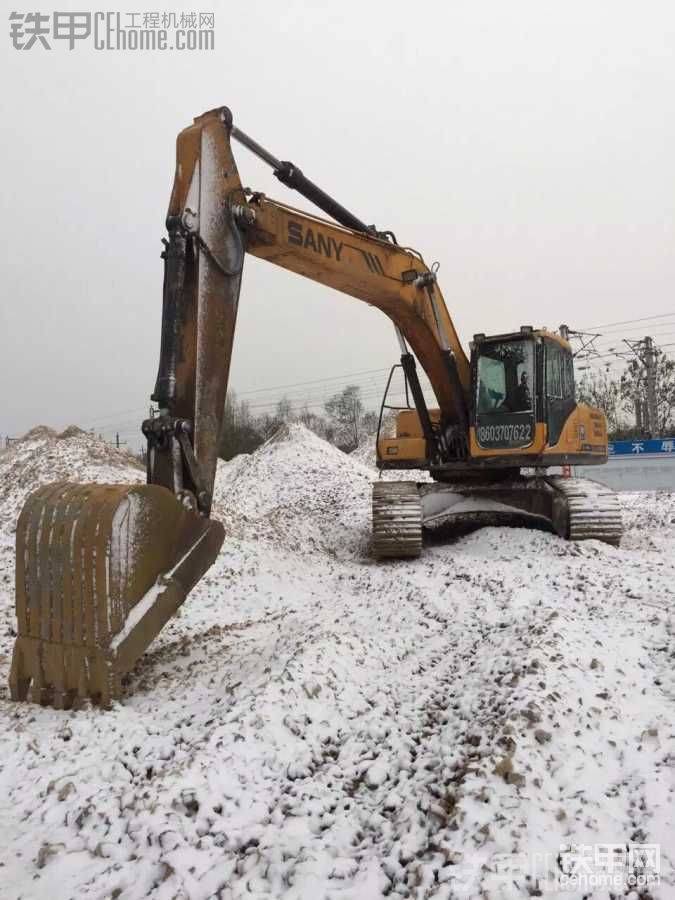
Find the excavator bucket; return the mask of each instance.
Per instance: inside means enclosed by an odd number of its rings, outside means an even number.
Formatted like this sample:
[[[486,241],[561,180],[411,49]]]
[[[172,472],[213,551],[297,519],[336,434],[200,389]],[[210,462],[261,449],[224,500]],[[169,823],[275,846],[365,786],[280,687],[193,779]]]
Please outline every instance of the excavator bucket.
[[[60,482],[41,487],[28,498],[19,517],[16,536],[16,608],[18,627],[10,674],[11,697],[67,709],[87,697],[107,708],[121,693],[121,675],[128,672],[215,559],[224,540],[223,526],[182,506],[168,489],[157,485],[101,485]]]

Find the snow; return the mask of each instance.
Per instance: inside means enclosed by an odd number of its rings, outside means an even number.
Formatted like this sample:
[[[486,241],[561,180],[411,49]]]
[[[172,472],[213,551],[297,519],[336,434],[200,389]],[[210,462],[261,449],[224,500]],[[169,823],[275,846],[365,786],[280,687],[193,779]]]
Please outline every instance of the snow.
[[[119,632],[116,633],[110,643],[110,648],[115,655],[120,646],[131,633],[134,628],[162,597],[167,588],[167,584],[158,580],[146,593],[131,610],[127,616]]]
[[[674,898],[675,634],[672,605],[675,570],[675,498],[669,494],[628,494],[621,497],[628,531],[621,547],[567,543],[555,536],[523,529],[485,528],[446,544],[429,546],[420,560],[380,564],[368,557],[370,483],[378,475],[366,462],[343,454],[299,426],[289,426],[254,454],[219,464],[214,509],[228,531],[220,558],[132,671],[123,700],[110,711],[62,712],[9,701],[6,683],[13,642],[13,524],[27,491],[52,479],[140,482],[144,474],[126,457],[85,437],[37,436],[0,455],[0,893],[3,898],[195,898],[269,897],[296,900],[371,898],[530,897],[553,876],[560,845],[633,842],[661,844],[661,884],[650,891],[653,898]],[[499,863],[526,854],[527,866],[505,877]],[[581,890],[556,895],[580,899]],[[586,896],[608,898],[605,889]]]
[[[199,545],[207,536],[207,532],[197,538],[184,554],[169,571],[161,574],[155,583],[136,604],[130,611],[120,629],[110,642],[110,649],[115,653],[137,625],[156,604],[161,600],[169,585],[171,579],[188,557],[196,550]]]

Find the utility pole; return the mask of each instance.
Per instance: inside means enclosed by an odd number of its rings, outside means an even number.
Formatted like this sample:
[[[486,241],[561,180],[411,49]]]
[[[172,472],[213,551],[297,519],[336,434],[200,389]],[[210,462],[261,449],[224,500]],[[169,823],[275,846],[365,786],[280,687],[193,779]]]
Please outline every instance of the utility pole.
[[[652,436],[656,436],[659,431],[656,386],[656,354],[652,337],[644,337],[644,363],[646,371],[646,394],[649,425],[649,431]]]
[[[642,398],[638,392],[635,398],[636,420],[636,426],[639,430],[643,430],[652,436],[656,436],[659,431],[657,393],[657,365],[658,351],[651,336],[646,336],[642,340],[636,341],[624,339],[624,341],[629,347],[643,368],[644,372],[644,394]]]
[[[636,424],[636,429],[640,435],[645,429],[643,423],[643,403],[639,393],[636,393],[634,400]]]

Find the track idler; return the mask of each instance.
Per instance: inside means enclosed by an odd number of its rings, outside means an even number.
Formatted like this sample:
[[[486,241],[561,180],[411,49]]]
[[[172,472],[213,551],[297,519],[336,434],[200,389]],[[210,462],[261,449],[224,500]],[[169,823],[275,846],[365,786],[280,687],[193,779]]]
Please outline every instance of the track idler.
[[[225,537],[220,523],[198,515],[178,502],[170,491],[158,485],[101,485],[61,482],[40,488],[27,499],[18,522],[16,537],[16,608],[18,627],[10,674],[11,697],[66,709],[87,698],[107,708],[121,693],[121,676],[129,671],[216,558]]]

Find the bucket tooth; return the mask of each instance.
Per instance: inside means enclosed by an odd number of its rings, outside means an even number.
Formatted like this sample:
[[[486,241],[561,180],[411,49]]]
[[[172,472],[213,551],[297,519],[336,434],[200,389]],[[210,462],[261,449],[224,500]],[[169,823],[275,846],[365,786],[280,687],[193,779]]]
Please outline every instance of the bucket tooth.
[[[41,487],[28,498],[19,517],[16,538],[16,609],[18,629],[9,678],[11,698],[67,708],[88,698],[106,707],[121,695],[121,675],[129,671],[216,557],[224,539],[223,526],[182,506],[166,488],[156,485],[85,485],[62,482]]]

